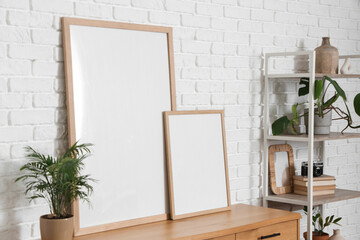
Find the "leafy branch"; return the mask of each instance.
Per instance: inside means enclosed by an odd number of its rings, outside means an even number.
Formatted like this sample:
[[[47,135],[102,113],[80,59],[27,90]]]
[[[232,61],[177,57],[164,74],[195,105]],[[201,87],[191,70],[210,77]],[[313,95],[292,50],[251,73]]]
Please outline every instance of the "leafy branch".
[[[320,117],[322,117],[332,111],[334,111],[339,117],[333,120],[343,120],[347,121],[347,126],[342,130],[342,134],[348,127],[355,129],[360,127],[360,125],[353,125],[353,120],[349,108],[347,104],[347,97],[345,92],[339,85],[336,81],[327,76],[326,75],[323,79],[319,80],[315,80],[314,85],[314,98],[315,102],[314,105],[315,109],[314,114]],[[283,116],[274,121],[272,125],[272,131],[273,135],[278,135],[282,134],[285,130],[289,128],[293,134],[297,134],[295,126],[299,124],[299,118],[308,116],[308,111],[300,115],[298,112],[298,107],[306,103],[297,103],[292,106],[292,118],[289,119],[287,116]],[[310,84],[309,78],[301,78],[299,83],[301,87],[299,88],[298,93],[299,97],[309,94]],[[354,109],[356,114],[360,117],[360,92],[355,97],[353,103]],[[340,108],[333,105],[340,97],[345,104],[346,110],[341,110]],[[325,99],[330,86],[334,87],[335,93],[333,96],[328,99]]]
[[[340,226],[339,221],[341,221],[342,217],[336,218],[336,220],[334,215],[328,216],[325,218],[325,222],[324,220],[319,212],[315,212],[315,210],[312,217],[312,224],[314,227],[314,231],[318,233],[320,235],[324,234],[324,229],[332,224],[334,224]],[[306,215],[308,214],[307,207],[308,206],[304,206],[303,210]]]

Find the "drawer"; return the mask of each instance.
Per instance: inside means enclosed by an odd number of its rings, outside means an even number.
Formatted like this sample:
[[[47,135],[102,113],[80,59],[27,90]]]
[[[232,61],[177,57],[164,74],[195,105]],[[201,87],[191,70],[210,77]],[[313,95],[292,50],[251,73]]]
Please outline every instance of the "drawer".
[[[235,234],[230,234],[232,235],[228,235],[220,237],[219,237],[208,239],[209,240],[235,240],[236,238]]]
[[[294,221],[291,221],[275,224],[260,228],[244,232],[238,233],[236,235],[236,240],[258,240],[262,239],[271,240],[298,240],[298,221],[296,220],[292,220]]]

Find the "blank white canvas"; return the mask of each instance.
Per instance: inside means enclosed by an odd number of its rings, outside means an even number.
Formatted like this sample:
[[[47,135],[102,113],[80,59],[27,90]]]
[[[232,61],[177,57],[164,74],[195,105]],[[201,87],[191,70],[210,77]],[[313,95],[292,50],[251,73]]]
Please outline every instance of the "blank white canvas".
[[[171,110],[169,70],[167,34],[153,32],[71,25],[70,27],[76,134],[76,138],[83,143],[94,143],[93,154],[86,162],[85,173],[98,180],[94,185],[94,192],[90,199],[92,207],[85,203],[80,202],[79,208],[80,228],[157,215],[167,213],[167,192],[164,150],[164,141],[162,112]]]
[[[223,141],[221,114],[186,114],[184,115],[169,115],[169,138],[170,142],[174,199],[175,215],[178,215],[220,208],[228,206]]]
[[[289,166],[288,153],[286,152],[276,152],[274,161],[276,181],[276,186],[279,187],[288,186],[289,184],[290,177],[289,170]]]

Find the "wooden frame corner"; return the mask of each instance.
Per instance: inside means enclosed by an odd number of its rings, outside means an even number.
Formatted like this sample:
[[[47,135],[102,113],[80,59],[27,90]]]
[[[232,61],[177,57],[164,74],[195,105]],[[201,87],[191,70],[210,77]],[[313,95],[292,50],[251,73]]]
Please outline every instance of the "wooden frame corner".
[[[288,144],[282,144],[278,145],[271,145],[269,148],[269,171],[270,183],[271,189],[274,194],[281,194],[292,193],[293,191],[293,176],[295,175],[294,162],[294,156],[292,147]],[[275,164],[275,153],[277,152],[287,152],[288,157],[289,169],[289,175],[288,184],[285,186],[281,187],[277,187],[276,179]]]

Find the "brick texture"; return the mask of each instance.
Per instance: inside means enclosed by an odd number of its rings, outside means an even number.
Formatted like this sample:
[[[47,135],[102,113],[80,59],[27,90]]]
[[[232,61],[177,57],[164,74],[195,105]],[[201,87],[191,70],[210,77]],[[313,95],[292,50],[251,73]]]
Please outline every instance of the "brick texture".
[[[224,109],[227,140],[231,194],[232,203],[243,203],[261,205],[262,187],[262,115],[263,107],[262,54],[266,52],[311,50],[320,45],[322,36],[330,36],[332,45],[336,46],[341,54],[352,54],[360,51],[360,6],[357,0],[174,0],[0,0],[0,239],[29,240],[40,239],[38,216],[48,211],[43,202],[29,204],[23,193],[24,185],[13,183],[13,179],[19,174],[18,169],[24,162],[24,146],[30,145],[45,153],[56,154],[65,145],[67,136],[64,75],[60,18],[64,16],[90,18],[144,24],[163,25],[173,27],[176,75],[177,105],[179,110]],[[325,143],[325,172],[337,176],[337,187],[360,190],[360,139],[354,139]],[[360,239],[360,199],[356,199],[325,205],[325,214],[334,214],[342,217],[342,235],[347,239]],[[271,115],[276,116],[290,112],[292,103],[297,100],[296,94],[298,86],[292,80],[271,83]],[[299,59],[290,62],[279,59],[272,64],[273,71],[283,72],[306,68],[306,61]],[[295,155],[295,168],[299,175],[301,162],[307,159],[307,144],[291,142]],[[342,80],[341,84],[351,98],[360,90],[360,82],[352,80]],[[336,121],[331,129],[338,132],[344,125]],[[316,143],[315,150],[316,159],[320,159],[321,146]],[[305,231],[306,217],[301,220],[302,231]],[[356,71],[360,72],[360,64],[355,64]]]

